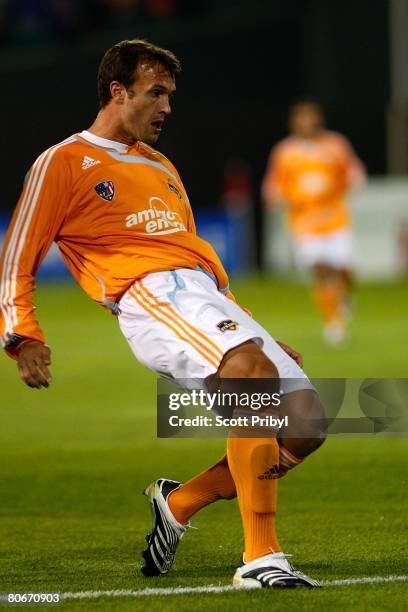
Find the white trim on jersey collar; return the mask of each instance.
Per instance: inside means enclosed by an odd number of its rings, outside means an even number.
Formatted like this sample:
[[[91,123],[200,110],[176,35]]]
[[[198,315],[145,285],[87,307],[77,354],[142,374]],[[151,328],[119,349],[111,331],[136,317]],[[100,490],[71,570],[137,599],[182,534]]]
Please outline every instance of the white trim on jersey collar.
[[[128,145],[115,141],[103,138],[92,133],[87,130],[83,130],[79,135],[86,140],[98,146],[102,147],[116,150],[122,153],[128,150]]]

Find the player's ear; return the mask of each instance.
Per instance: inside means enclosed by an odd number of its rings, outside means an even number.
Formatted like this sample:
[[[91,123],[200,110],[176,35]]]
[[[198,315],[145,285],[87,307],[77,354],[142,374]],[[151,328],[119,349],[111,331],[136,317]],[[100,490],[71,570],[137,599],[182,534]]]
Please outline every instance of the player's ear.
[[[123,103],[125,96],[125,89],[123,85],[117,81],[112,81],[110,84],[110,91],[113,101],[120,104]]]

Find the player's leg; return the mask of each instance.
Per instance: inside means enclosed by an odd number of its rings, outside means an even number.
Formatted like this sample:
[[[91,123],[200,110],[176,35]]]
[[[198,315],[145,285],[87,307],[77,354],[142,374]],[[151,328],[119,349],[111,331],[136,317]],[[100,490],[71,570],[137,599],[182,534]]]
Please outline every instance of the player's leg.
[[[348,321],[351,315],[350,300],[350,294],[352,283],[351,263],[352,255],[352,238],[349,229],[343,229],[311,240],[303,246],[304,263],[312,269],[314,280],[314,297],[317,306],[322,315],[324,326],[324,339],[331,344],[338,344],[345,338]],[[303,252],[301,247],[299,253]]]
[[[220,294],[215,285],[204,274],[190,270],[169,273],[157,273],[135,284],[120,302],[122,313],[119,320],[122,330],[139,360],[153,370],[168,373],[176,379],[197,378],[206,379],[217,372],[220,366],[214,367],[218,355],[225,356],[219,361],[231,364],[231,358],[240,354],[240,368],[234,367],[235,375],[245,377],[258,376],[273,378],[276,374],[298,378],[297,389],[312,387],[305,375],[264,330],[235,304]],[[166,573],[171,565],[177,545],[185,531],[185,527],[175,519],[168,506],[167,499],[180,488],[180,483],[160,478],[147,489],[154,513],[153,528],[148,540],[149,564],[148,571],[152,573]],[[278,446],[275,438],[268,438],[264,445],[268,447],[267,453],[264,448],[260,453],[268,463],[278,457]],[[241,349],[245,342],[254,340],[259,344],[270,345],[273,361],[268,359],[256,343],[252,342],[253,348]],[[270,542],[274,550],[278,548],[271,535],[271,525],[268,524],[264,539]],[[274,494],[266,495],[268,513],[257,514],[273,514]],[[238,454],[232,442],[231,452],[232,462]],[[224,462],[223,475],[229,481],[229,475]],[[248,442],[247,451],[251,456],[255,453]],[[236,325],[226,327],[220,324],[233,321]],[[249,534],[248,539],[257,545],[256,538]],[[251,515],[255,511],[249,507],[245,513]],[[259,532],[258,526],[253,524],[251,530]],[[262,443],[257,439],[254,445],[258,446]],[[247,500],[242,502],[247,509]],[[175,289],[169,292],[173,283]],[[229,375],[226,367],[225,376]]]
[[[200,495],[199,490],[203,475],[198,476],[176,490],[170,497],[170,507],[181,518],[187,520],[202,507],[214,501],[232,497],[234,492],[232,484],[228,477],[228,467],[234,480],[243,523],[245,542],[245,564],[237,570],[234,581],[237,586],[317,586],[316,582],[289,566],[283,554],[276,534],[275,521],[277,494],[277,467],[281,461],[280,476],[299,464],[306,456],[318,448],[324,440],[324,412],[316,392],[312,389],[298,389],[285,394],[282,401],[282,412],[288,415],[292,426],[279,441],[279,446],[273,434],[266,438],[251,438],[229,437],[228,442],[228,464],[223,461],[222,481],[227,484],[228,497],[222,494],[217,486],[216,478],[212,481],[211,470],[204,472],[203,483],[206,490]],[[218,376],[228,378],[278,378],[278,370],[256,343],[250,342],[229,351],[220,366]],[[264,349],[272,354],[276,345],[271,338],[265,338]],[[293,365],[286,374],[299,374]],[[191,491],[195,497],[190,507]],[[283,381],[287,385],[294,381]]]
[[[348,280],[349,276],[342,270],[322,262],[318,262],[313,266],[314,284],[314,298],[317,306],[322,315],[324,326],[324,337],[327,342],[331,344],[336,344],[342,341],[345,336],[347,322],[345,308],[349,294],[349,284]]]
[[[281,552],[276,532],[275,521],[277,498],[277,474],[279,459],[279,449],[274,432],[270,432],[270,437],[241,437],[233,433],[228,437],[227,447],[228,465],[235,484],[243,525],[245,545],[245,561],[249,562],[272,552]],[[279,379],[279,374],[275,365],[253,341],[230,350],[223,360],[218,371],[218,378],[235,379]],[[261,478],[268,472],[272,478]]]
[[[235,586],[249,588],[276,587],[317,587],[318,583],[297,570],[288,563],[279,543],[276,531],[275,520],[277,501],[279,450],[276,434],[272,429],[263,428],[266,437],[240,437],[240,432],[232,430],[228,439],[228,464],[235,483],[244,532],[245,548],[243,563],[236,571],[233,582]],[[235,348],[228,353],[221,364],[217,375],[222,379],[277,379],[280,387],[284,388],[284,381],[280,380],[278,369],[261,348],[254,341]],[[308,389],[308,394],[316,395],[314,391]],[[306,395],[304,396],[307,409]]]
[[[327,426],[324,408],[317,393],[313,390],[305,389],[284,395],[281,400],[281,415],[288,415],[288,425],[278,437],[279,449],[279,476],[283,477],[291,470],[303,462],[305,458],[318,449],[326,439],[327,431]]]
[[[168,499],[169,508],[177,521],[184,525],[188,524],[190,518],[206,506],[219,500],[229,500],[236,497],[236,489],[234,481],[229,470],[227,454],[224,454],[222,458],[214,465],[183,484],[170,495]]]
[[[339,266],[338,271],[341,276],[345,289],[347,295],[351,293],[353,286],[354,282],[354,278],[353,271],[348,267],[340,267]]]
[[[354,275],[352,269],[345,264],[338,268],[338,272],[341,277],[344,289],[343,310],[343,314],[348,322],[351,320],[353,314],[352,293],[354,285]]]
[[[278,438],[279,448],[279,476],[283,476],[298,465],[322,444],[325,438],[325,416],[324,409],[316,392],[312,389],[291,389],[291,383],[303,373],[294,362],[285,353],[283,362],[277,352],[283,353],[268,333],[251,318],[250,323],[254,330],[254,335],[263,338],[263,353],[271,360],[279,361],[280,373],[288,379],[283,383],[288,387],[281,401],[281,416],[288,416],[289,426],[284,437]],[[230,499],[234,497],[233,492],[234,483],[230,476],[228,462],[223,458],[222,462],[186,482],[171,494],[168,501],[173,514],[181,523],[186,524],[194,514],[209,504],[222,499]],[[248,343],[227,353],[221,365],[225,377],[234,375],[234,362],[229,359],[239,351],[242,358],[259,352],[259,347],[254,343]]]
[[[186,524],[193,515],[209,504],[222,499],[231,499],[236,497],[236,486],[230,470],[229,462],[232,457],[225,455],[217,464],[182,485],[169,496],[169,508],[180,523]],[[226,354],[216,374],[216,378],[248,378],[252,377],[263,378],[278,378],[278,372],[276,368],[254,342],[247,342],[233,349]],[[259,466],[255,465],[253,469],[258,470],[258,475],[273,465],[278,465],[278,458],[279,452],[275,440],[268,439],[266,453],[268,457],[267,463],[276,458],[271,464],[265,466],[260,453],[256,453],[260,462]],[[252,441],[244,439],[243,445],[247,452],[258,444],[258,440]],[[270,457],[272,449],[276,457]],[[210,390],[212,385],[208,380]]]
[[[281,397],[281,416],[287,415],[289,424],[283,436],[277,438],[279,446],[279,459],[276,463],[279,467],[279,477],[283,476],[303,462],[305,458],[320,447],[326,438],[325,416],[324,409],[316,392],[305,389],[291,392]],[[170,495],[168,500],[169,506],[173,514],[180,523],[187,524],[195,514],[208,505],[220,500],[229,500],[236,497],[236,486],[230,472],[227,455],[225,455],[216,464],[183,484]]]

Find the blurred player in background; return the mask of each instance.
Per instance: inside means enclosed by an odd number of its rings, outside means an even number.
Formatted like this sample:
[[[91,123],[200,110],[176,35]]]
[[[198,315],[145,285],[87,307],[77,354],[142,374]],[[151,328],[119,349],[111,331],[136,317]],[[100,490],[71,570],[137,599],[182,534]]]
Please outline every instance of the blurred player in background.
[[[263,200],[272,210],[283,203],[287,206],[289,214],[289,228],[292,235],[296,262],[299,267],[304,267],[312,270],[314,279],[314,298],[324,320],[324,339],[331,344],[339,344],[345,337],[347,320],[350,315],[349,297],[352,281],[352,247],[351,220],[346,199],[347,193],[352,189],[360,187],[365,183],[365,170],[347,140],[339,134],[326,130],[322,107],[313,101],[305,100],[292,105],[289,114],[289,136],[273,148],[262,187]]]

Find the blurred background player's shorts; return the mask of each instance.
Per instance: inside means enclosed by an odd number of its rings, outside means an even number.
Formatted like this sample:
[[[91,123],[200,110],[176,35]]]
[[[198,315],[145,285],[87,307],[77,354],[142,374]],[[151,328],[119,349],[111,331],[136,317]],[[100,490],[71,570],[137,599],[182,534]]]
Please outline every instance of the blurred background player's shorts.
[[[294,239],[294,248],[295,260],[298,267],[303,268],[303,267],[310,268],[317,264],[325,264],[331,267],[340,269],[352,267],[352,234],[349,229],[345,229],[321,235],[313,235],[301,236]]]

